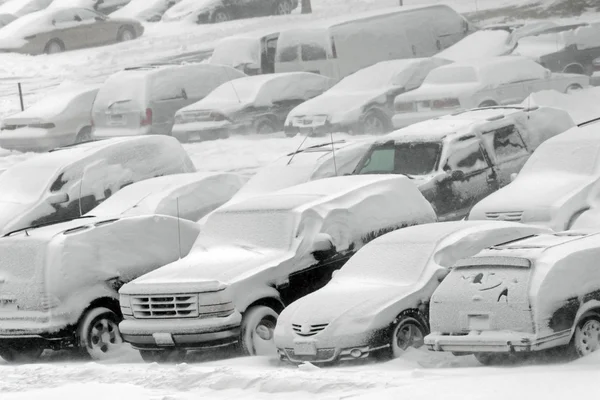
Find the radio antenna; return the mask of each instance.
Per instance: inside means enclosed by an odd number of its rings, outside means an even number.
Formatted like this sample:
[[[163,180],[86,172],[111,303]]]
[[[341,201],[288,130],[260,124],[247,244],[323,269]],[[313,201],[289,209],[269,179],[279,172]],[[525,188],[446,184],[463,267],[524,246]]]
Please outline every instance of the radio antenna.
[[[179,259],[183,258],[182,257],[181,246],[181,237],[180,222],[179,203],[179,197],[176,198],[177,216],[177,221],[178,239],[178,243]]]
[[[290,165],[290,164],[295,156],[300,150],[300,149],[305,142],[309,136],[310,135],[305,135],[304,138],[296,150],[292,155],[290,159],[286,165]]]
[[[82,193],[82,188],[85,172],[85,168],[82,173],[82,176],[80,182],[79,193],[78,200],[79,212],[81,218],[82,216],[82,205],[81,201]]]
[[[223,66],[226,75],[228,79],[229,84],[230,84],[233,91],[237,99],[240,104],[242,103],[238,93],[232,81],[233,81],[230,77],[229,72],[226,66]]]
[[[333,134],[331,130],[330,131],[330,136],[332,149],[332,153],[334,166],[335,176],[339,176],[338,175],[336,160],[335,151],[334,147]]]

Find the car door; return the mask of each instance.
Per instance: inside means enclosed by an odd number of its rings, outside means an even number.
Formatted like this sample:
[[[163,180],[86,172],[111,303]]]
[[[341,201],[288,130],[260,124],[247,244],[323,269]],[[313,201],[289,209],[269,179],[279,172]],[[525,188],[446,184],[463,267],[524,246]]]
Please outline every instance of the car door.
[[[90,10],[82,9],[77,9],[76,13],[79,17],[84,28],[87,41],[86,45],[89,46],[100,45],[115,42],[116,40],[116,34],[112,38],[110,25],[106,21],[106,17]]]
[[[432,204],[440,221],[463,219],[475,204],[488,195],[498,189],[496,174],[491,160],[480,140],[475,135],[456,138],[447,143],[447,154],[441,168],[447,173],[446,177],[439,179],[436,183],[436,189],[424,195]]]
[[[63,42],[65,50],[77,49],[85,46],[87,42],[86,31],[86,27],[82,22],[80,17],[71,9],[63,9],[56,12],[52,17],[52,24],[54,28],[51,32],[48,33],[48,40],[54,39],[58,39]]]
[[[534,80],[526,80],[522,81],[516,81],[508,82],[501,84],[496,88],[495,92],[496,98],[499,104],[503,105],[512,104],[516,104],[521,102],[532,92],[532,88],[534,84]]]
[[[529,157],[530,153],[521,134],[518,129],[514,124],[510,124],[491,130],[482,132],[482,136],[487,149],[492,154],[496,168],[497,179],[499,187],[503,187],[510,183],[512,174],[519,172]]]

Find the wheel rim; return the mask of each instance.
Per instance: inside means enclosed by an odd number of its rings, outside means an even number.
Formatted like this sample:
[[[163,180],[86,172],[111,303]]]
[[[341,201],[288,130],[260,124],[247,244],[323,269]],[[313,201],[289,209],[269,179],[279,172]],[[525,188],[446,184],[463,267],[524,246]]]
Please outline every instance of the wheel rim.
[[[377,134],[381,134],[384,133],[385,128],[383,123],[380,118],[374,115],[369,115],[365,120],[364,126],[365,130],[365,133]]]
[[[571,94],[578,91],[582,89],[582,88],[576,85],[571,85],[573,86],[569,86],[566,91],[567,94]]]
[[[582,327],[578,329],[576,336],[577,345],[581,357],[592,353],[600,348],[600,321],[593,319],[589,319],[591,320],[586,321]]]
[[[63,50],[62,49],[59,43],[55,42],[51,42],[48,46],[48,53],[50,54],[54,54],[59,53]]]
[[[410,347],[420,348],[424,343],[424,334],[420,327],[414,322],[406,322],[406,323],[398,325],[393,336],[393,344],[392,342],[394,356],[398,356],[408,349]]]
[[[117,323],[107,318],[100,318],[92,326],[90,331],[88,347],[89,347],[91,353],[95,355],[105,355],[119,347],[122,343],[122,339],[119,332]]]
[[[275,322],[269,317],[263,317],[257,325],[253,330],[251,339],[253,347],[255,351],[255,355],[271,355],[276,351],[273,339],[275,326]]]
[[[121,41],[128,41],[133,40],[133,35],[131,31],[127,30],[124,30],[121,36]]]
[[[223,12],[220,12],[216,14],[215,19],[216,22],[225,22],[229,20],[228,16]]]

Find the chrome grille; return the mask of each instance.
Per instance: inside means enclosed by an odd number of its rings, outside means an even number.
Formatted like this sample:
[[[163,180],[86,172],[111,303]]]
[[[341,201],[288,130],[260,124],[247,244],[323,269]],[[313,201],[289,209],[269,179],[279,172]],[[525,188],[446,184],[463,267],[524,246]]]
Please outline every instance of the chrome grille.
[[[285,348],[286,355],[290,360],[297,361],[329,361],[335,358],[335,348],[327,348],[317,349],[317,353],[315,356],[309,355],[296,355],[293,348]]]
[[[177,295],[136,296],[131,297],[131,304],[133,312],[135,318],[187,318],[198,317],[199,313],[198,294],[179,294]]]
[[[489,220],[507,221],[512,222],[521,222],[523,214],[523,211],[513,211],[509,212],[487,212],[485,217]]]
[[[322,331],[328,326],[328,324],[302,325],[296,324],[292,324],[292,328],[295,333],[300,336],[306,337],[313,336]]]

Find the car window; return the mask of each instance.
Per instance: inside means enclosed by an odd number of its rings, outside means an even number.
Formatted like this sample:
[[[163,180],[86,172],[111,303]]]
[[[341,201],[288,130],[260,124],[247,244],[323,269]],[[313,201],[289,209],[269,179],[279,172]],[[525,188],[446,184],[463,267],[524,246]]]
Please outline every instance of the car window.
[[[446,171],[451,171],[458,170],[462,171],[466,174],[468,174],[480,171],[489,167],[482,149],[479,140],[475,139],[459,139],[448,146],[448,156],[443,168]]]
[[[277,55],[279,63],[280,62],[292,62],[297,60],[298,58],[298,46],[299,45],[296,44],[282,48]]]
[[[431,173],[437,168],[442,146],[439,142],[417,142],[411,142],[397,143],[392,147],[387,146],[373,149],[369,157],[359,171],[360,174],[379,173],[401,174],[414,175],[426,175]]]
[[[374,149],[369,158],[363,167],[359,172],[361,174],[367,174],[382,171],[386,171],[392,173],[394,166],[394,160],[395,148],[382,148],[380,149]]]
[[[301,44],[301,56],[303,61],[314,61],[323,60],[327,59],[327,53],[325,48],[316,44]]]
[[[82,9],[81,10],[77,10],[77,13],[81,19],[81,20],[86,21],[93,20],[100,15],[90,10]]]
[[[527,149],[523,140],[517,129],[514,125],[510,125],[495,130],[483,133],[483,137],[488,145],[488,149],[493,148],[497,161],[500,162],[504,160],[512,159],[521,155],[527,154]]]
[[[70,23],[78,21],[75,12],[71,10],[60,10],[62,11],[55,13],[53,19],[53,23],[58,24]]]

